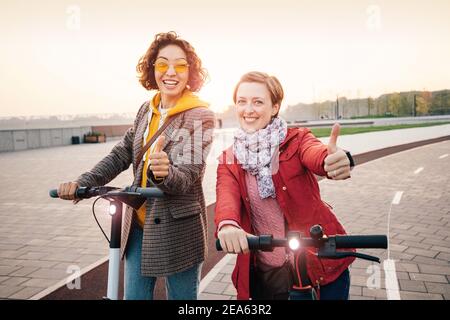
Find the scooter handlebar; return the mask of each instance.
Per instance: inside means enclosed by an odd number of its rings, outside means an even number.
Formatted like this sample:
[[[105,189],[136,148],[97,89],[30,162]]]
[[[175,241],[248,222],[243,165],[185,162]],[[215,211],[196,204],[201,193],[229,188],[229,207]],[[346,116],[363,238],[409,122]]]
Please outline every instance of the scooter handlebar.
[[[59,198],[57,191],[57,189],[51,189],[49,192],[50,197],[55,198]]]
[[[336,248],[375,248],[386,249],[388,246],[387,236],[383,235],[356,235],[340,236],[336,235],[335,238],[336,244]]]
[[[75,192],[75,199],[85,199],[100,195],[100,188],[106,192],[108,190],[113,188],[107,187],[96,187],[92,188],[84,187],[78,187],[76,191]],[[49,192],[50,197],[55,198],[59,198],[58,194],[57,189],[51,189]]]
[[[148,198],[160,198],[164,197],[164,192],[161,190],[157,188],[149,188],[131,187],[127,187],[123,190],[126,192],[129,192],[138,193],[142,196]]]
[[[85,199],[105,194],[112,191],[118,191],[121,189],[119,188],[105,186],[101,187],[78,187],[75,193],[75,199]],[[157,188],[147,188],[131,187],[127,187],[119,192],[134,194],[132,195],[137,195],[142,196],[148,198],[160,198],[164,197],[164,192]],[[57,189],[51,189],[49,192],[50,197],[55,198],[59,198],[58,194]]]
[[[274,240],[272,235],[261,235],[259,236],[247,236],[247,240],[249,249],[251,250],[272,251],[273,251],[274,247],[276,247],[273,242],[273,240]],[[223,249],[220,243],[220,239],[216,239],[216,247],[217,251],[223,251]]]
[[[343,248],[371,248],[386,249],[388,246],[387,236],[383,235],[351,235],[341,236],[337,235],[338,236],[329,237],[329,239],[335,238],[336,249]],[[263,235],[259,236],[249,236],[247,237],[249,249],[252,250],[271,251],[276,247],[283,247],[288,245],[287,239],[275,239],[270,235]],[[300,241],[300,247],[318,247],[321,243],[309,238],[302,238]],[[219,239],[216,239],[216,249],[219,251],[223,251]]]

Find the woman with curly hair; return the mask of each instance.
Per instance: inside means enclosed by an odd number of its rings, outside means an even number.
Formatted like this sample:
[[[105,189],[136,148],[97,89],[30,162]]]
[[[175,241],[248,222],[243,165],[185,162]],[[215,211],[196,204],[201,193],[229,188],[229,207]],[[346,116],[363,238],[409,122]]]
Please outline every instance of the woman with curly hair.
[[[58,190],[59,198],[78,201],[75,197],[75,191],[80,186],[93,187],[107,184],[132,164],[134,176],[133,186],[146,187],[157,187],[165,192],[165,197],[160,199],[149,199],[138,211],[128,206],[124,215],[121,250],[121,257],[125,259],[125,299],[152,299],[157,277],[165,277],[168,299],[197,299],[201,267],[206,255],[206,234],[207,222],[204,196],[202,186],[206,158],[212,141],[212,132],[214,124],[214,113],[208,109],[208,104],[203,101],[194,93],[200,90],[206,78],[206,71],[202,68],[202,64],[193,47],[174,32],[157,34],[144,56],[139,61],[137,67],[140,83],[148,90],[155,90],[153,97],[142,105],[138,112],[133,125],[109,154],[89,171],[78,177],[75,181],[61,184]],[[167,120],[169,123],[139,160],[140,152]]]

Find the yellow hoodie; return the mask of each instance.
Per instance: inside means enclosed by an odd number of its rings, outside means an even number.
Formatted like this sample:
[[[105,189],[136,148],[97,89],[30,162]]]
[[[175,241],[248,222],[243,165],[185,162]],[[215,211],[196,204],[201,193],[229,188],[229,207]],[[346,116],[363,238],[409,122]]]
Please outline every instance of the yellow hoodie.
[[[188,90],[185,90],[180,98],[175,105],[168,110],[166,120],[170,117],[187,110],[199,107],[208,107],[209,104],[201,100],[195,94]],[[150,103],[150,108],[149,112],[152,112],[151,119],[149,125],[149,133],[145,142],[143,145],[145,145],[157,131],[159,127],[160,122],[161,114],[158,109],[160,102],[161,96],[159,91],[152,99]],[[147,179],[148,157],[151,150],[145,154],[145,159],[141,183],[141,187],[147,187]],[[145,226],[144,225],[146,210],[146,204],[145,202],[137,212],[137,220],[141,227]]]

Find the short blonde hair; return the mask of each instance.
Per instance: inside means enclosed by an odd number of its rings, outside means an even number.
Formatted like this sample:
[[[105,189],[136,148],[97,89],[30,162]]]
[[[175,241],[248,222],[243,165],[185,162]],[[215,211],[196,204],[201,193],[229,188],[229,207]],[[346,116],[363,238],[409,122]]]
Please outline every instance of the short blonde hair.
[[[257,71],[253,71],[245,74],[241,77],[239,81],[235,87],[233,95],[233,100],[235,104],[236,102],[237,91],[241,83],[248,82],[253,82],[265,84],[270,94],[271,100],[273,105],[278,104],[281,108],[281,104],[284,97],[284,92],[281,84],[279,80],[275,76],[271,76],[266,73]],[[275,116],[276,117],[278,116],[278,112]]]

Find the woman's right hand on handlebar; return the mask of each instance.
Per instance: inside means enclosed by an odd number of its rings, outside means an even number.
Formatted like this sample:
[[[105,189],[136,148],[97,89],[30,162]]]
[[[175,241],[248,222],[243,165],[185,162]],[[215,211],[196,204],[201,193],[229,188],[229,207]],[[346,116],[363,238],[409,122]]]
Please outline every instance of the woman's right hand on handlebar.
[[[65,183],[61,183],[58,188],[57,193],[58,191],[58,196],[60,199],[69,200],[73,200],[74,205],[75,204],[82,200],[80,199],[76,199],[75,196],[76,190],[77,190],[79,186],[77,182],[69,182]]]
[[[222,248],[224,252],[231,253],[243,253],[245,254],[249,252],[247,237],[249,234],[242,229],[232,225],[224,225],[218,233],[218,238],[220,242]]]

